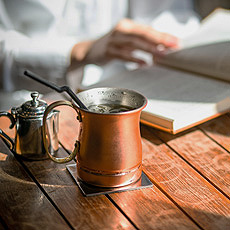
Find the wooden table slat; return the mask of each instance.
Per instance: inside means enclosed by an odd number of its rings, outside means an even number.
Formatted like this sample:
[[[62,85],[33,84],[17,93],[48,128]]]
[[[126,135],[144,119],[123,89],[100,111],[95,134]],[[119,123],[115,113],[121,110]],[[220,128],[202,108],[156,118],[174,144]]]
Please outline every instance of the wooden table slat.
[[[0,157],[0,215],[2,219],[9,229],[70,229],[70,228],[57,211],[51,204],[45,195],[41,191],[37,186],[31,179],[6,146],[0,138],[0,150],[1,148]]]
[[[177,230],[201,229],[180,210],[162,193],[154,186],[153,188],[147,188],[140,190],[111,194],[110,196],[116,203],[128,216],[135,224],[139,229],[149,229],[153,230],[158,229],[179,229]]]
[[[151,202],[152,205],[148,205],[149,210],[145,209],[148,213],[143,213],[143,210],[137,205],[124,208],[124,204],[128,201],[123,198],[118,200],[118,197],[125,197],[120,194],[127,194],[125,193],[119,193],[115,195],[110,195],[126,214],[130,214],[129,217],[135,225],[142,229],[157,229],[160,225],[162,229],[167,229],[170,223],[176,229],[183,229],[183,226],[185,226],[189,229],[196,229],[196,225],[186,216],[170,201],[156,188],[154,193],[152,189],[144,189],[150,192],[134,191],[128,193],[130,197],[130,201],[142,196],[144,200],[147,199],[155,200],[159,201],[157,206],[155,202]],[[60,131],[60,138],[70,150],[72,148],[71,143],[75,143],[74,142],[78,128],[78,123],[72,120],[76,119],[76,112],[73,111],[73,109],[64,107],[57,108],[61,111],[60,115],[66,118],[64,119],[60,119],[60,126],[68,128],[68,132],[64,131]],[[153,225],[155,218],[151,217],[151,221],[143,221],[143,218],[136,218],[147,214],[151,215],[153,213],[158,213],[157,217],[159,221],[157,226],[156,223],[154,228]],[[174,224],[171,220],[174,214],[178,219]],[[136,213],[135,217],[132,216],[133,211],[129,212],[135,207]],[[170,213],[168,219],[165,210],[170,209]],[[163,202],[160,206],[160,199]],[[152,194],[151,198],[147,197]],[[135,195],[137,194],[141,194],[141,196]],[[162,212],[162,215],[158,214]],[[76,130],[76,132],[73,131]]]
[[[230,152],[230,115],[229,113],[220,117],[205,123],[199,126],[200,129],[204,132],[210,137],[218,143],[223,147]]]
[[[111,205],[104,196],[87,198],[83,197],[75,183],[70,182],[66,188],[66,181],[69,181],[70,174],[65,170],[65,165],[58,165],[50,161],[37,164],[37,162],[26,162],[26,165],[39,182],[65,215],[74,227],[81,229],[82,225],[85,228],[89,228],[95,225],[95,229],[102,228],[105,226],[113,228],[131,228],[132,226],[117,213],[118,210],[111,211]],[[186,216],[170,201],[156,188],[154,189],[147,189],[115,194],[111,195],[112,198],[117,204],[129,217],[134,224],[136,226],[142,229],[157,229],[160,227],[164,229],[168,229],[169,223],[176,229],[197,229],[197,226]],[[76,113],[71,108],[65,107],[59,107],[60,112],[60,127],[65,127],[65,130],[60,130],[59,137],[65,144],[68,149],[71,149],[77,135],[78,129],[78,122],[73,121],[76,117]],[[143,202],[128,207],[125,205],[127,202],[127,194],[131,202],[132,201],[138,200],[139,197],[143,196],[143,200],[149,209],[145,209],[143,205],[141,210],[140,206]],[[100,208],[102,213],[96,217],[89,210],[93,211],[93,206],[99,212]],[[50,186],[46,187],[46,184],[60,184],[56,189],[54,185],[50,191]],[[151,215],[144,222],[143,218],[144,214]],[[62,197],[65,202],[59,202],[56,197]],[[45,177],[47,171],[52,171],[52,175]],[[70,207],[73,202],[78,207]],[[158,226],[153,222],[157,219],[158,221]],[[149,205],[146,202],[150,200],[152,201]],[[104,211],[106,213],[107,219],[103,214]],[[91,204],[90,209],[88,206],[89,201]],[[135,215],[133,216],[133,210],[135,210]],[[147,212],[143,213],[143,208]],[[79,211],[83,209],[85,211]],[[110,215],[112,216],[112,222]],[[91,216],[89,218],[83,218]]]
[[[91,197],[84,197],[76,184],[69,173],[66,168],[66,164],[59,164],[55,163],[50,160],[46,160],[39,162],[29,162],[24,161],[26,166],[34,176],[53,201],[61,211],[75,229],[135,229],[132,225],[114,205],[104,195]],[[63,151],[60,155],[64,156]]]
[[[194,130],[177,138],[177,136],[172,137],[165,133],[159,132],[158,131],[158,135],[171,147],[195,168],[230,199],[230,154],[222,147],[221,147],[202,132],[199,130]],[[224,133],[229,132],[226,127],[225,130],[223,124],[228,121],[230,126],[230,118],[223,116],[208,124],[202,125],[202,130],[207,131],[209,135],[218,142],[218,143],[227,147],[228,143],[227,138],[230,140],[228,135],[223,135]]]
[[[84,197],[64,165],[54,163],[50,160],[38,161],[23,161],[15,158],[0,139],[0,215],[0,229],[6,225],[11,229],[66,229],[70,228],[79,229],[180,229],[207,229],[224,230],[230,229],[230,118],[228,114],[176,135],[173,135],[142,125],[143,161],[143,169],[154,183],[153,187],[144,189],[91,197]],[[76,112],[71,108],[62,106],[57,108],[60,112],[59,139],[70,152],[78,136],[79,124],[76,118]],[[9,119],[2,117],[0,121],[0,127],[14,138],[14,130],[9,129]],[[62,95],[54,93],[46,98],[48,102],[63,99]],[[59,155],[67,155],[66,151],[60,148]]]
[[[143,139],[143,145],[144,149],[143,152],[143,164],[146,169],[153,180],[187,213],[202,227],[206,229],[230,229],[230,200],[215,188],[173,151],[163,143],[160,143],[158,139],[152,135],[152,129],[148,127],[142,128],[142,135],[148,139]],[[219,222],[220,218],[223,221],[221,226]],[[177,141],[175,137],[174,141]]]

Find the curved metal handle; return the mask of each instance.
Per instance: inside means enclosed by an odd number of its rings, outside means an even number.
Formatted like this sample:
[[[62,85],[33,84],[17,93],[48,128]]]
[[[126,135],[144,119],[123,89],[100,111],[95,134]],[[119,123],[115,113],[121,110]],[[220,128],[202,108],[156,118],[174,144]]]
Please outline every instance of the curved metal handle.
[[[49,105],[46,109],[44,113],[43,120],[42,132],[44,147],[46,152],[51,159],[52,160],[57,163],[66,163],[74,159],[78,152],[79,152],[80,146],[80,142],[78,141],[76,141],[75,146],[73,151],[68,157],[60,158],[59,158],[52,156],[50,152],[49,152],[47,139],[47,132],[46,134],[47,126],[46,121],[47,117],[49,114],[55,107],[64,105],[69,106],[75,109],[75,111],[77,111],[78,115],[80,115],[78,111],[73,107],[72,103],[68,101],[58,101]]]
[[[3,139],[7,141],[8,145],[8,146],[12,151],[14,147],[14,143],[12,139],[1,129],[0,130],[0,135]],[[10,126],[8,127],[11,129],[13,128],[16,122],[12,114],[8,112],[0,112],[0,117],[5,116],[9,118],[11,122]]]
[[[4,132],[2,131],[4,130],[0,129],[0,135],[3,139],[7,141],[7,144],[10,150],[13,150],[14,146],[14,143],[12,139]]]

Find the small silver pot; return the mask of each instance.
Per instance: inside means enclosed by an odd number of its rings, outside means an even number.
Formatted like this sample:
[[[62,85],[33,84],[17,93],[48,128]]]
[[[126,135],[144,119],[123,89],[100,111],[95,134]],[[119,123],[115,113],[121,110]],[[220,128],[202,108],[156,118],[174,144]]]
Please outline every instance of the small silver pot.
[[[16,127],[15,137],[14,141],[4,132],[0,129],[0,136],[6,140],[11,149],[17,154],[27,159],[36,160],[40,160],[45,159],[48,157],[44,148],[42,133],[42,125],[44,112],[47,106],[47,103],[41,100],[38,100],[39,94],[38,92],[31,93],[32,100],[26,102],[19,107],[11,109],[11,113],[7,112],[0,112],[0,117],[5,116],[9,118],[11,122],[10,128]],[[58,150],[58,133],[59,111],[54,109],[49,115],[47,119],[47,138],[49,141],[49,148],[52,153]]]

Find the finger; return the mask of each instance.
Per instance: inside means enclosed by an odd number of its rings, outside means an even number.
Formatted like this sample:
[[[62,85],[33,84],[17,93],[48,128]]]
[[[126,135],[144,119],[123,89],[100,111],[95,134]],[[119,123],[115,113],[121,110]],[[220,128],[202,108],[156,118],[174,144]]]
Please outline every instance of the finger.
[[[148,41],[145,38],[134,35],[129,35],[120,33],[115,36],[112,37],[110,41],[109,46],[121,46],[134,50],[138,49],[141,50],[151,53],[155,52],[156,50],[156,44]]]
[[[143,25],[139,24],[127,19],[123,20],[115,27],[115,32],[132,35],[138,36],[149,41],[150,42],[156,44],[162,44],[166,46],[167,47],[177,47],[179,42],[178,38],[169,34],[160,32],[154,29],[150,26]]]
[[[147,63],[143,60],[139,58],[135,57],[134,57],[132,53],[133,49],[128,49],[124,47],[118,47],[112,46],[107,50],[107,54],[108,58],[113,59],[119,59],[125,61],[132,62],[136,63],[140,65],[146,65]]]
[[[162,44],[166,47],[178,47],[179,43],[179,39],[174,36],[173,36],[169,34],[160,32],[152,28],[150,29],[148,34],[146,34],[147,39],[154,39],[157,44]]]

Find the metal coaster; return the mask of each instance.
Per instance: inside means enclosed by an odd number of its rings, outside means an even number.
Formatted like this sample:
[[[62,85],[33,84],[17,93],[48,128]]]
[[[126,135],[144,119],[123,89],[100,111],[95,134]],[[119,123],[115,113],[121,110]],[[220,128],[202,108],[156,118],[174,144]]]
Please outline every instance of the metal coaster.
[[[129,185],[115,188],[106,188],[94,186],[84,183],[79,177],[78,178],[76,164],[72,164],[70,165],[66,165],[67,169],[72,176],[78,186],[82,192],[85,196],[94,196],[104,194],[108,194],[118,192],[128,191],[133,190],[140,189],[153,186],[152,182],[151,182],[143,171],[142,172],[141,179],[136,182]]]

